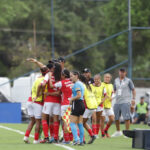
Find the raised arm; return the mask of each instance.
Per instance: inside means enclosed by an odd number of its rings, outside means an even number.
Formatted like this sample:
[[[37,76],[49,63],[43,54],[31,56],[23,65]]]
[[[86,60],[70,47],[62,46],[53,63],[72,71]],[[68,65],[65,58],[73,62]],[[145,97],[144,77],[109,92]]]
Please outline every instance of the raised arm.
[[[33,58],[28,58],[27,61],[33,63],[35,63],[37,66],[41,68],[46,67],[43,63],[40,62]]]

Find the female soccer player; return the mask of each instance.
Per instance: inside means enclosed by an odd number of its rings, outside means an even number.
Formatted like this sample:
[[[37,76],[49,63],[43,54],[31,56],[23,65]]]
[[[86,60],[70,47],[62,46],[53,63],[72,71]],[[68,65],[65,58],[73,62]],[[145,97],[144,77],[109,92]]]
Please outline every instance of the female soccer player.
[[[32,104],[33,104],[31,95],[28,99],[27,104],[27,111],[30,118],[30,121],[28,125],[27,129],[25,133],[24,139],[23,139],[25,143],[30,143],[29,140],[29,136],[32,129],[35,123],[35,119],[33,113],[33,109]]]
[[[103,102],[104,102],[106,98],[106,94],[104,86],[101,84],[101,78],[99,74],[98,74],[94,76],[94,82],[95,83],[91,84],[92,92],[93,92],[95,96],[97,101],[98,107],[96,110],[96,120],[97,124],[95,125],[93,125],[93,131],[97,133],[95,134],[98,135],[99,133],[101,118],[101,117],[103,110]]]
[[[89,125],[87,123],[88,119],[92,117],[90,116],[93,116],[92,120],[93,119],[95,120],[94,124],[96,124],[96,112],[95,114],[97,107],[97,103],[94,93],[92,93],[92,90],[90,85],[88,81],[85,76],[81,75],[80,78],[80,80],[84,83],[85,89],[84,96],[85,108],[86,108],[84,113],[83,116],[83,124],[85,129],[86,129],[89,134],[91,138],[89,142],[88,143],[88,144],[92,144],[96,138],[96,137],[93,132]]]
[[[108,129],[109,129],[114,120],[114,113],[112,107],[112,99],[114,91],[113,89],[113,85],[110,83],[112,78],[111,74],[108,73],[104,75],[104,82],[102,83],[104,86],[106,90],[106,94],[108,98],[104,101],[104,109],[102,115],[101,123],[102,137],[106,137],[105,136],[109,138],[110,137],[108,133]],[[107,123],[105,128],[104,129],[105,117],[108,116],[109,120]]]
[[[35,129],[35,134],[33,143],[35,144],[39,143],[39,135],[41,122],[41,118],[43,103],[43,94],[41,90],[41,95],[38,97],[36,97],[37,93],[37,90],[39,85],[44,79],[45,74],[48,72],[48,68],[46,67],[44,67],[40,69],[42,74],[42,75],[37,78],[34,83],[32,87],[32,98],[31,96],[28,100],[27,107],[28,113],[31,118],[31,122],[29,123],[28,128],[26,131],[25,138],[24,136],[24,141],[27,143],[29,143],[29,139],[28,141],[29,135],[34,125],[35,124],[36,124]]]
[[[45,138],[41,143],[49,142],[48,131],[48,126],[47,119],[50,117],[48,116],[53,116],[53,122],[54,140],[53,142],[56,143],[58,142],[59,124],[60,106],[60,101],[61,99],[60,94],[60,90],[57,88],[51,88],[49,82],[50,84],[50,79],[53,84],[61,80],[61,68],[60,64],[56,63],[54,65],[54,71],[52,72],[50,72],[45,76],[44,81],[40,86],[39,88],[44,87],[47,83],[48,89],[48,93],[46,94],[46,98],[44,100],[44,104],[42,114],[42,122],[43,130]],[[50,77],[51,75],[51,79]]]
[[[51,88],[59,88],[61,90],[62,94],[61,109],[61,117],[63,117],[65,113],[70,106],[70,102],[69,99],[71,98],[72,94],[72,88],[73,84],[71,80],[70,82],[70,72],[66,69],[65,68],[62,72],[61,77],[62,80],[54,84],[50,81],[50,84]],[[66,141],[62,143],[67,144],[69,144],[71,139],[71,141],[73,140],[72,133],[69,133],[68,129],[67,128],[67,123],[66,125],[65,121],[63,121],[63,125],[64,139]]]
[[[43,94],[45,90],[41,91],[41,92],[40,96],[37,97],[38,86],[40,85],[40,84],[44,79],[45,74],[47,73],[48,69],[47,67],[43,67],[45,68],[41,68],[41,70],[42,76],[41,76],[38,78],[37,78],[32,87],[32,93],[33,109],[34,115],[36,123],[35,130],[35,134],[33,143],[36,144],[38,144],[40,142],[39,139],[39,134],[41,122],[42,110],[44,102],[44,96]]]
[[[72,73],[71,71],[71,78],[70,78],[71,80],[74,84],[72,90],[72,94],[73,96],[70,100],[70,104],[72,104],[72,108],[71,112],[70,121],[71,122],[70,125],[72,133],[73,133],[74,141],[73,145],[77,145],[79,144],[79,140],[78,137],[76,124],[77,124],[79,129],[80,135],[80,145],[84,145],[83,142],[84,133],[83,122],[83,116],[85,109],[84,103],[83,101],[84,91],[84,87],[83,83],[79,80],[79,73],[77,71],[73,71]]]

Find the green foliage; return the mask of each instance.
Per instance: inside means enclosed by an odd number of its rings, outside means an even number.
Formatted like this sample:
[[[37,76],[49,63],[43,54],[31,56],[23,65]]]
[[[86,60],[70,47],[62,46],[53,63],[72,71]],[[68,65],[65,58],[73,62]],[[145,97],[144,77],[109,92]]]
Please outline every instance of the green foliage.
[[[50,0],[32,0],[28,1],[24,0],[1,0],[0,3],[0,65],[1,69],[0,76],[16,77],[31,70],[36,68],[36,66],[27,64],[25,60],[29,57],[35,57],[44,63],[51,59],[51,4]],[[111,0],[108,2],[98,2],[74,0],[54,0],[55,46],[55,56],[57,57],[61,55],[65,56],[69,54],[112,35],[118,32],[128,29],[128,13],[127,0]],[[79,54],[68,59],[66,67],[73,69],[81,70],[85,67],[91,68],[93,74],[100,72],[126,59],[128,55],[128,32],[123,34],[101,45],[91,48],[85,52]],[[133,58],[134,68],[133,72],[135,77],[148,77],[150,68],[149,60],[150,56],[150,49],[149,51],[150,43],[150,31],[141,31],[133,30]],[[150,14],[150,4],[149,0],[131,0],[132,26],[149,26]],[[37,32],[36,37],[36,43],[34,43],[33,27],[33,23],[35,23]],[[4,27],[12,29],[12,32],[3,32]]]

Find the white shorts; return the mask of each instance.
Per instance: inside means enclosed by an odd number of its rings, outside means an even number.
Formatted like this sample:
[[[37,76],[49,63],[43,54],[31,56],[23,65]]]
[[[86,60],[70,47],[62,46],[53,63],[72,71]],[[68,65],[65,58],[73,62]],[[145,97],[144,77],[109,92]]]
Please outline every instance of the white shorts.
[[[91,118],[93,113],[96,112],[96,109],[91,110],[89,109],[85,109],[85,111],[83,115],[83,118]]]
[[[27,102],[27,107],[28,115],[31,117],[35,117],[35,119],[41,119],[42,114],[42,110],[43,106],[39,104],[31,102]]]
[[[63,117],[66,112],[66,110],[69,109],[67,108],[71,106],[69,105],[62,105],[61,108],[61,117]]]
[[[112,108],[108,109],[104,109],[102,113],[102,116],[114,116],[114,112]]]
[[[34,117],[33,106],[33,102],[27,102],[27,112],[30,117]]]
[[[99,112],[103,111],[103,107],[99,106],[98,107],[96,110],[96,112]]]
[[[61,105],[59,103],[45,102],[43,108],[42,112],[45,114],[47,114],[51,116],[56,115],[60,115],[61,111]]]

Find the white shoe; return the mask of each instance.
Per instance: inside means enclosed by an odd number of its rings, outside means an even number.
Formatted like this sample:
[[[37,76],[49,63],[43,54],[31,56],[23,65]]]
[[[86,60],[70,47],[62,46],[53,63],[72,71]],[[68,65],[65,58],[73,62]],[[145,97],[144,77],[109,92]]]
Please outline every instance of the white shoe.
[[[118,137],[123,135],[122,132],[123,131],[117,131],[110,137]]]
[[[98,138],[99,140],[99,135],[95,135],[97,140]]]
[[[39,144],[40,142],[40,140],[35,140],[34,139],[33,144]]]
[[[25,136],[24,135],[24,139],[23,139],[25,143],[29,144],[30,142],[29,141],[29,137]]]

